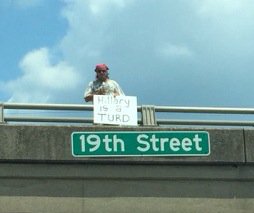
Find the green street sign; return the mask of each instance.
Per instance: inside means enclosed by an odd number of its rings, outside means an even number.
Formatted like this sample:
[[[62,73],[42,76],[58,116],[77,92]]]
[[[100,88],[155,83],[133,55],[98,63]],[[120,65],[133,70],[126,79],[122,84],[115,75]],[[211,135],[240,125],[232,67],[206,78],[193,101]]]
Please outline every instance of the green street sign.
[[[73,132],[71,136],[72,155],[75,157],[115,157],[138,156],[208,156],[210,153],[210,146],[209,133],[204,131],[165,131],[127,132],[111,131],[113,132]]]

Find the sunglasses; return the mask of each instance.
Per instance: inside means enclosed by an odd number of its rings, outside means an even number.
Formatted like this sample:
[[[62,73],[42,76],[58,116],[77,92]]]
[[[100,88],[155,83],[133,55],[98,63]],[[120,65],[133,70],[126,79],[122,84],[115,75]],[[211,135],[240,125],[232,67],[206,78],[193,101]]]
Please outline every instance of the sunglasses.
[[[98,70],[95,72],[100,73],[104,73],[108,71],[106,70]]]

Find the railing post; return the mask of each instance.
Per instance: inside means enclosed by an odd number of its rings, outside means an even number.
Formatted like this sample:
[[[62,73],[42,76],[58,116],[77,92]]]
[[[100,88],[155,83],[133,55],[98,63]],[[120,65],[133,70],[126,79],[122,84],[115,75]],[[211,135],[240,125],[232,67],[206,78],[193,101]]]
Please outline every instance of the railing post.
[[[0,123],[4,123],[4,104],[2,103],[0,103]]]
[[[157,124],[155,113],[155,107],[152,105],[142,105],[141,108],[141,113],[142,125],[145,126],[156,126]]]

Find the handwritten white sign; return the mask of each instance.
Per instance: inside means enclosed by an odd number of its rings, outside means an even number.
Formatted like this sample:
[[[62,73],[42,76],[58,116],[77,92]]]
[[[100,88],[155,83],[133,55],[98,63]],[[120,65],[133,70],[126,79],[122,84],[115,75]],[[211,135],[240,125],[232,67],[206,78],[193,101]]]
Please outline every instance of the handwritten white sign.
[[[94,104],[94,123],[101,124],[109,124],[126,125],[130,125],[132,126],[137,125],[137,97],[133,96],[120,96],[100,95],[95,95],[93,100]]]

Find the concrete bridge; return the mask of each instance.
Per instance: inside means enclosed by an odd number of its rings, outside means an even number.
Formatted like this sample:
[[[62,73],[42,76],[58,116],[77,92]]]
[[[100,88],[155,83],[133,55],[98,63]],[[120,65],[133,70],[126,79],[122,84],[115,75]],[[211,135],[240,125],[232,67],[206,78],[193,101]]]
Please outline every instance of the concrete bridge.
[[[189,212],[197,213],[210,212],[222,212],[239,213],[253,212],[254,206],[254,129],[250,127],[203,127],[185,126],[185,127],[149,125],[140,125],[136,127],[123,127],[80,124],[76,125],[64,124],[57,125],[33,123],[9,123],[3,122],[0,127],[0,212],[22,213],[27,212],[54,212],[58,213],[99,212]],[[182,131],[205,131],[209,133],[210,141],[210,154],[206,156],[148,156],[102,157],[74,157],[72,153],[71,136],[73,132],[113,132],[117,132]]]

